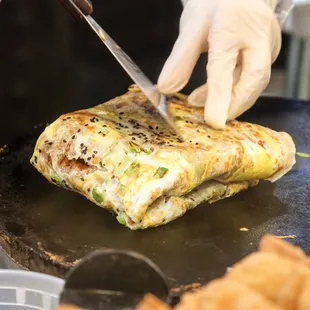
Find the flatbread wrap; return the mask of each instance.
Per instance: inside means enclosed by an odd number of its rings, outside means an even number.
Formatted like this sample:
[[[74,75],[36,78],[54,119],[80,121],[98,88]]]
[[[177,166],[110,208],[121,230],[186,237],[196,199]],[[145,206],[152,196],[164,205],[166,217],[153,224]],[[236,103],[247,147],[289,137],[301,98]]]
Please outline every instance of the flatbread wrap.
[[[292,139],[287,133],[279,132],[257,125],[244,122],[230,121],[224,130],[215,130],[206,125],[203,118],[203,109],[188,105],[185,98],[178,95],[168,98],[169,110],[182,136],[170,131],[164,121],[136,86],[132,86],[126,94],[89,109],[74,112],[63,115],[45,129],[38,140],[31,161],[35,168],[49,181],[64,188],[80,193],[96,204],[114,213],[120,223],[132,229],[142,229],[165,224],[181,216],[187,211],[206,201],[211,202],[226,198],[257,184],[261,179],[276,181],[292,168],[295,161],[295,147]]]

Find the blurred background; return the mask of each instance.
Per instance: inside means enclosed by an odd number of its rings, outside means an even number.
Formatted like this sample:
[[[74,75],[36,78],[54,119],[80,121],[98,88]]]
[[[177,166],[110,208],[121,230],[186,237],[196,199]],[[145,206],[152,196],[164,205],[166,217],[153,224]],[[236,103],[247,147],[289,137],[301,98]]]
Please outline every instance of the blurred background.
[[[0,4],[0,68],[1,76],[0,101],[1,108],[0,119],[0,145],[7,143],[14,137],[27,132],[36,124],[52,121],[62,113],[93,106],[125,92],[131,81],[93,32],[85,25],[75,23],[56,0],[3,0]],[[155,82],[178,34],[178,23],[182,8],[180,0],[93,0],[94,10],[93,16],[102,26],[134,60],[151,79]],[[283,35],[283,46],[280,56],[274,65],[270,84],[264,94],[309,99],[309,66],[308,55],[309,47],[306,30],[310,17],[306,9],[309,6],[298,8],[299,14],[292,15]],[[196,68],[192,80],[183,92],[188,93],[206,80],[204,63],[207,56],[203,56]]]

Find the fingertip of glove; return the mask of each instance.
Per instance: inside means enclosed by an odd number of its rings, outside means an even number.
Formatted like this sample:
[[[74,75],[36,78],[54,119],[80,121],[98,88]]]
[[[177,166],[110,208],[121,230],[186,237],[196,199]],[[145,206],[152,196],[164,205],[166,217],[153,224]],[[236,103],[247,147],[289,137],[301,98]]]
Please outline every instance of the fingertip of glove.
[[[179,90],[174,90],[174,87],[170,86],[172,85],[168,83],[165,83],[158,81],[157,87],[160,93],[164,95],[170,95],[178,91]]]
[[[167,95],[173,94],[179,91],[186,85],[187,81],[178,81],[174,79],[166,78],[166,77],[161,75],[158,80],[157,84],[158,90],[159,88],[160,93]]]
[[[205,84],[196,89],[189,95],[188,100],[188,104],[194,106],[199,107],[203,107],[205,104],[206,99],[207,95],[207,85]]]
[[[230,109],[228,113],[228,115],[227,120],[229,121],[234,120],[243,113],[238,111],[239,110],[234,109]]]
[[[189,96],[187,100],[188,104],[194,107],[203,107],[205,103],[205,100],[201,100],[198,98],[194,98]]]
[[[210,115],[209,115],[205,113],[204,119],[205,119],[206,124],[215,129],[225,129],[226,123],[226,119],[225,117],[221,117]]]

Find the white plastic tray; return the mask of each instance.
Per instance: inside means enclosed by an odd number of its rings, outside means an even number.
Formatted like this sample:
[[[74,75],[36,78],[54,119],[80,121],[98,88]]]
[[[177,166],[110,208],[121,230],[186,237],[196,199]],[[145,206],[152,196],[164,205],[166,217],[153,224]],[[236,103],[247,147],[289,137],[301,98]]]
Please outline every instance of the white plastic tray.
[[[38,309],[43,310],[48,310],[55,309],[58,304],[58,298],[62,290],[64,284],[64,280],[51,276],[33,272],[18,270],[0,270],[0,310],[34,310]]]

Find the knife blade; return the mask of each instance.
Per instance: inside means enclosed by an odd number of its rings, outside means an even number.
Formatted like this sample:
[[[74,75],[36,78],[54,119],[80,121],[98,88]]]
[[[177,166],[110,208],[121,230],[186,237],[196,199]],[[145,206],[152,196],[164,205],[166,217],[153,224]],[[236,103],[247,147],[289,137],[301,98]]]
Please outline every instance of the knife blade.
[[[91,3],[87,0],[60,0],[66,9],[74,16],[78,15],[78,16],[86,21],[90,27],[97,35],[109,50],[115,58],[131,78],[137,85],[149,100],[170,127],[177,133],[180,133],[169,112],[167,103],[166,96],[162,95],[157,88],[133,61],[95,20],[90,15],[92,12],[92,8]],[[89,5],[82,3],[87,1]],[[71,8],[67,5],[71,5]]]

